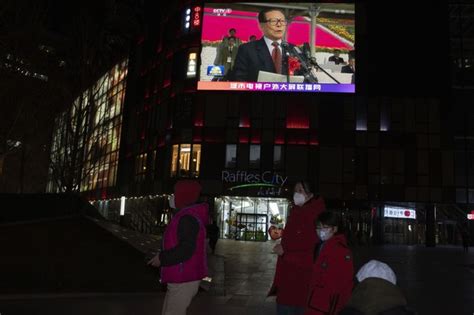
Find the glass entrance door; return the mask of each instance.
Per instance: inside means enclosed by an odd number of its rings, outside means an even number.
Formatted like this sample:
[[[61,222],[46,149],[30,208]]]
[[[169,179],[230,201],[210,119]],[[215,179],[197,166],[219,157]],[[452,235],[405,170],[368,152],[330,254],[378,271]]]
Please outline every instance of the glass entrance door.
[[[224,196],[215,198],[216,219],[221,232],[220,238],[224,238],[251,241],[265,241],[269,238],[268,233],[269,226],[272,220],[278,220],[283,226],[286,221],[289,203],[287,199],[281,198],[269,198],[238,196]]]
[[[268,220],[268,216],[264,214],[254,214],[238,213],[237,216],[237,226],[239,231],[236,236],[236,239],[247,241],[266,241],[268,237],[267,232]]]

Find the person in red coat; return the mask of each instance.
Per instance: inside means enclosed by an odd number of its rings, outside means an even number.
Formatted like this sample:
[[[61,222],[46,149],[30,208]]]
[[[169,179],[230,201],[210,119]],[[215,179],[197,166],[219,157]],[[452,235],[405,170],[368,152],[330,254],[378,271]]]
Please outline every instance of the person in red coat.
[[[294,190],[294,206],[291,210],[285,227],[283,233],[281,244],[277,244],[273,249],[279,256],[277,262],[274,281],[269,294],[276,294],[277,312],[278,315],[303,315],[306,304],[312,267],[314,247],[319,241],[315,229],[314,221],[325,209],[325,205],[323,199],[314,195],[308,182],[304,181],[300,181],[296,183]]]
[[[304,315],[336,315],[343,309],[350,299],[353,286],[353,279],[354,275],[352,254],[347,245],[344,234],[338,234],[339,218],[336,213],[328,211],[321,214],[317,220],[316,225],[317,233],[321,241],[315,248],[314,257],[315,255],[307,301],[307,305]]]

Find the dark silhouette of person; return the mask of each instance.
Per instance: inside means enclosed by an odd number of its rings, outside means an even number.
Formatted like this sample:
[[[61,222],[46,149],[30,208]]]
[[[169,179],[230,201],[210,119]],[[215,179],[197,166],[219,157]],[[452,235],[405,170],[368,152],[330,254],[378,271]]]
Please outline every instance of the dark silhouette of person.
[[[467,230],[463,230],[461,233],[462,239],[463,249],[466,254],[468,252],[470,240],[469,233]]]
[[[207,232],[209,240],[209,245],[211,249],[213,254],[215,253],[216,245],[218,241],[220,232],[220,230],[214,219],[213,222],[207,226]]]
[[[352,76],[351,83],[354,84],[355,82],[356,63],[355,60],[355,51],[351,51],[349,54],[349,60],[348,65],[343,66],[341,69],[341,73],[350,73],[354,74]]]
[[[328,60],[328,61],[333,62],[337,65],[342,64],[340,63],[344,64],[345,62],[343,58],[341,57],[340,56],[340,50],[336,49],[335,51],[334,49],[334,55],[330,56]]]
[[[350,55],[349,57],[349,61],[348,65],[343,66],[341,69],[341,73],[355,73],[355,55]]]

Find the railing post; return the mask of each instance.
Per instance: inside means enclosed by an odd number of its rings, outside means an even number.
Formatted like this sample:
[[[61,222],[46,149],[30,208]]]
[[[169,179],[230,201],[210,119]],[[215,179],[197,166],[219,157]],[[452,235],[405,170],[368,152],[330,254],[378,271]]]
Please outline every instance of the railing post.
[[[435,247],[436,245],[436,205],[432,204],[427,204],[425,213],[426,217],[426,229],[425,242],[427,247]]]

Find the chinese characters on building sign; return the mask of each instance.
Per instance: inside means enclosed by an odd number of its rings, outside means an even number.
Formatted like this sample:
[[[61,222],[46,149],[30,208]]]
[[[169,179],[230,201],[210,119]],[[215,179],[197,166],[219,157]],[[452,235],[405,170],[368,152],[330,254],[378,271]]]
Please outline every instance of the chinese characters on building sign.
[[[474,220],[474,210],[469,214],[467,214],[467,219],[470,220]]]
[[[397,207],[385,206],[384,211],[384,217],[393,218],[416,219],[416,210],[399,207]]]

